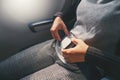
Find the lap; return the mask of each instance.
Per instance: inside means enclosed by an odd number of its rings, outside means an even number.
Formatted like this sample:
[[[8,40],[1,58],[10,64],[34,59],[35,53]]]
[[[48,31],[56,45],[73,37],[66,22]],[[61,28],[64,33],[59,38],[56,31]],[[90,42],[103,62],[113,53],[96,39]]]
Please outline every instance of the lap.
[[[82,73],[82,72],[77,73],[71,72],[73,71],[68,70],[61,66],[57,64],[54,64],[48,67],[38,71],[32,74],[27,76],[27,77],[20,79],[23,80],[86,80],[86,79]]]
[[[55,60],[54,53],[55,52],[52,46],[53,40],[49,40],[49,41],[44,42],[29,48],[16,54],[17,55],[12,56],[9,58],[1,62],[0,63],[0,72],[3,72],[1,73],[0,74],[0,80],[1,78],[5,79],[3,78],[8,78],[9,80],[13,79],[14,80],[14,78],[17,79],[29,74],[41,69],[42,69],[52,64],[54,64]]]

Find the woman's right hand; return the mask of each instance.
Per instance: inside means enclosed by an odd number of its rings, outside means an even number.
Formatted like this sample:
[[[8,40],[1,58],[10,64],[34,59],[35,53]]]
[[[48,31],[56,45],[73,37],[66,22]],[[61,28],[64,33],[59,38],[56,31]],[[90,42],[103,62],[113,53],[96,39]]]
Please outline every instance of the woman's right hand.
[[[61,40],[60,36],[58,32],[59,30],[63,30],[66,35],[69,36],[69,31],[68,31],[66,26],[62,19],[60,17],[56,17],[50,30],[53,37],[55,39],[59,41],[61,41]]]

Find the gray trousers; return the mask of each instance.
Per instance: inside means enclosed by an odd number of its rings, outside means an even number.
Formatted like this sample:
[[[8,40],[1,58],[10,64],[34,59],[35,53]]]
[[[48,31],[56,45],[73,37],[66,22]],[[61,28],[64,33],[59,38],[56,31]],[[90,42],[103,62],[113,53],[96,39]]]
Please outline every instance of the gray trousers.
[[[19,80],[17,79],[26,80],[86,80],[84,76],[81,71],[77,72],[74,72],[74,70],[71,71],[67,65],[61,62],[57,56],[56,53],[55,49],[54,40],[50,40],[45,42],[44,42],[29,48],[25,50],[20,52],[13,56],[5,60],[0,63],[0,80]]]

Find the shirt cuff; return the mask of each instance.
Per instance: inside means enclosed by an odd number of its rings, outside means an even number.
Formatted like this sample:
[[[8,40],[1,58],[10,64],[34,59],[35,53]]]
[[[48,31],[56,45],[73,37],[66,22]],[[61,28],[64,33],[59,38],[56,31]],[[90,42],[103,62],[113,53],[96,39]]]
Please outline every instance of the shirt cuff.
[[[63,18],[63,13],[62,12],[58,12],[54,14],[54,19],[57,17]]]
[[[100,57],[105,55],[103,54],[101,54],[103,53],[99,50],[93,47],[90,47],[89,45],[87,52],[86,51],[85,61],[89,63],[92,63],[97,62],[95,60]]]

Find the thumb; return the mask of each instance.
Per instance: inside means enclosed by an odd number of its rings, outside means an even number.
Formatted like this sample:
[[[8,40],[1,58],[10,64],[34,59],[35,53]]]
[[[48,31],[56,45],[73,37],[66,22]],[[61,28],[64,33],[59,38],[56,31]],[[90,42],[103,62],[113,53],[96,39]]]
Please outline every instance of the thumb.
[[[79,42],[79,40],[75,38],[73,38],[71,39],[73,43],[77,45]]]

